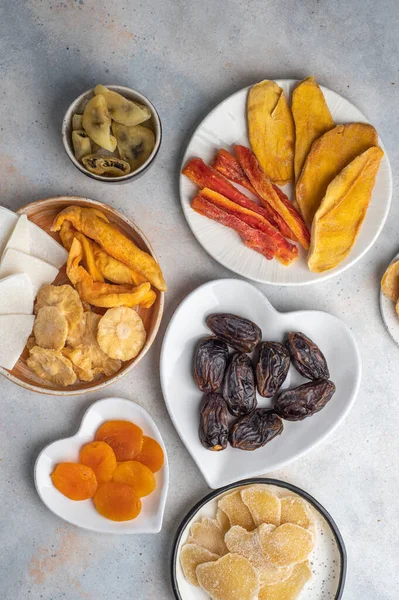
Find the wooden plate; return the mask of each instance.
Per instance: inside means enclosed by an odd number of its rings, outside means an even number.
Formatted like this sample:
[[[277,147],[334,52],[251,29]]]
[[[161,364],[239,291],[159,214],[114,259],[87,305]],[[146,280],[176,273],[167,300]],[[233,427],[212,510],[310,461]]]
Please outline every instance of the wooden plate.
[[[131,360],[124,362],[120,370],[114,375],[110,377],[102,377],[91,382],[78,382],[71,386],[65,387],[55,386],[40,379],[27,367],[26,362],[29,351],[25,350],[13,369],[9,371],[0,367],[0,373],[13,382],[27,389],[40,393],[52,395],[75,395],[101,389],[121,378],[139,362],[150,348],[157,334],[162,317],[164,302],[164,293],[156,290],[157,299],[150,309],[139,307],[137,311],[143,321],[147,334],[146,343],[138,356]],[[51,226],[57,214],[67,206],[96,207],[106,214],[110,221],[114,224],[141,249],[152,255],[155,260],[157,259],[151,245],[143,233],[132,221],[109,206],[94,200],[73,196],[63,196],[55,198],[50,198],[37,201],[20,208],[16,213],[21,214],[26,214],[28,218],[43,229],[60,243],[59,235],[50,231]],[[70,283],[66,275],[65,267],[63,267],[55,281],[56,284]]]

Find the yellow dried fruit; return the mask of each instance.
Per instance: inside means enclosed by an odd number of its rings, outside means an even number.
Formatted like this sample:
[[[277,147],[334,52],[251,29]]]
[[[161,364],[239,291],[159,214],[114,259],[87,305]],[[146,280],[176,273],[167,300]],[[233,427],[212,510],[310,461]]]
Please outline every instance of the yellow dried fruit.
[[[108,310],[100,320],[98,326],[97,340],[100,347],[111,358],[123,360],[129,360],[137,356],[145,344],[146,337],[146,333],[143,322],[139,315],[131,308],[124,306],[119,306]]]
[[[308,503],[302,498],[295,496],[289,496],[281,498],[281,524],[288,523],[292,523],[304,528],[308,528],[312,526],[313,522],[311,509]]]
[[[309,563],[306,561],[294,566],[291,576],[283,582],[277,583],[273,585],[266,585],[262,587],[259,593],[258,600],[297,600],[307,582],[311,579],[312,575]]]
[[[259,591],[259,583],[257,574],[254,568],[248,560],[241,556],[236,554],[228,554],[217,561],[201,564],[197,567],[196,572],[198,581],[202,589],[210,596],[212,600],[255,600]]]
[[[228,517],[224,511],[218,508],[216,516],[216,519],[224,535],[230,529],[231,525]]]
[[[43,306],[55,306],[64,316],[68,323],[68,329],[67,344],[71,345],[79,339],[83,332],[84,326],[83,307],[78,292],[71,286],[66,284],[61,286],[47,285],[42,286],[38,293],[34,310],[36,314]]]
[[[255,524],[251,514],[248,508],[243,502],[239,489],[222,497],[218,503],[218,507],[228,516],[231,526],[239,525],[249,531],[255,530]]]
[[[281,510],[280,499],[263,485],[254,485],[241,490],[241,498],[249,510],[256,526],[265,523],[272,524],[277,526],[280,525],[280,520]]]
[[[83,126],[82,125],[82,115],[80,114],[74,114],[72,117],[72,129],[73,131],[78,130],[82,130]]]
[[[27,366],[39,377],[56,385],[65,387],[76,383],[76,375],[72,367],[72,363],[59,352],[53,350],[40,348],[38,345],[31,349],[27,362]]]
[[[109,151],[113,152],[116,147],[116,139],[111,134],[111,119],[104,96],[98,95],[92,98],[87,104],[82,117],[82,122],[83,128],[88,135],[95,143]]]
[[[388,298],[394,302],[397,302],[399,298],[399,259],[389,265],[383,276],[381,284],[381,288],[384,295]]]
[[[315,539],[313,533],[309,530],[290,523],[286,523],[278,527],[271,532],[262,525],[258,528],[259,541],[264,555],[267,561],[273,565],[281,567],[299,563],[307,559],[315,544]]]
[[[76,159],[80,161],[82,160],[82,158],[91,153],[91,142],[89,137],[84,130],[73,130],[72,133],[72,142]]]
[[[188,543],[183,546],[180,552],[180,561],[183,572],[188,582],[195,586],[199,586],[198,580],[196,574],[196,569],[199,564],[201,564],[217,560],[221,557],[195,544]]]
[[[119,123],[129,126],[135,126],[151,118],[151,112],[147,106],[129,100],[120,94],[102,85],[96,85],[94,92],[95,94],[104,96],[107,104],[108,110],[113,120]]]
[[[113,122],[112,127],[112,131],[117,141],[118,150],[120,157],[129,163],[132,172],[144,164],[151,154],[155,144],[155,137],[153,132],[146,127],[139,125],[130,127]]]
[[[228,550],[224,541],[224,535],[217,522],[215,519],[204,518],[199,522],[191,524],[190,533],[187,542],[190,543],[196,544],[206,549],[210,552],[217,555],[222,556],[227,553]]]
[[[58,351],[64,347],[68,332],[68,324],[66,319],[56,306],[46,306],[38,310],[33,328],[33,332],[38,346],[43,348],[52,349]]]

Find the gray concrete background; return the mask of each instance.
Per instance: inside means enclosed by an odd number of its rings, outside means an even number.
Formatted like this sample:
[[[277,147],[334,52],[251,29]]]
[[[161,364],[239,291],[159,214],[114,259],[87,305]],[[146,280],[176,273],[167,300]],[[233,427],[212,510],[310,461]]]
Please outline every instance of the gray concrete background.
[[[161,341],[171,315],[184,296],[202,282],[232,275],[208,257],[193,237],[180,210],[177,185],[180,160],[190,133],[203,116],[225,96],[263,78],[301,78],[311,74],[356,104],[377,127],[389,153],[394,175],[393,205],[386,226],[373,250],[359,263],[336,280],[297,290],[259,286],[279,310],[318,308],[340,316],[348,323],[359,340],[364,366],[364,378],[355,407],[335,435],[308,455],[273,475],[303,487],[321,501],[336,519],[347,544],[349,563],[345,600],[393,600],[399,597],[397,522],[399,485],[398,476],[398,349],[383,328],[378,305],[379,281],[385,265],[399,249],[397,187],[399,132],[398,128],[399,8],[396,0],[296,1],[271,0],[199,1],[80,1],[4,0],[0,3],[1,42],[0,203],[14,209],[35,199],[66,194],[84,195],[104,201],[133,218],[149,237],[161,261],[169,287],[164,318],[156,343],[137,369],[103,393],[60,399],[29,393],[2,379],[0,385],[0,596],[5,600],[173,599],[169,584],[169,555],[172,539],[180,518],[209,489],[179,439],[167,415],[159,385],[158,364]],[[94,400],[109,394],[120,395],[140,403],[152,414],[166,442],[171,466],[170,489],[162,532],[156,536],[121,537],[91,534],[63,523],[42,505],[33,486],[33,463],[41,447],[56,438],[74,433],[84,411]],[[96,83],[116,83],[133,87],[148,95],[159,110],[164,130],[163,144],[154,168],[138,182],[122,186],[108,186],[88,179],[74,168],[62,149],[60,129],[63,112],[77,95]]]

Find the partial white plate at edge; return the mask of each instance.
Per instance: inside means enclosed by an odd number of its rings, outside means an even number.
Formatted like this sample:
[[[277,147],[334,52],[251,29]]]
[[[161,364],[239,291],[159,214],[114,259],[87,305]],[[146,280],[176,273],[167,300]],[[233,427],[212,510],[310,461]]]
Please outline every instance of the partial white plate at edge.
[[[399,317],[395,309],[395,303],[388,298],[380,291],[380,309],[382,318],[385,326],[388,332],[391,336],[394,341],[399,345]],[[399,259],[399,253],[392,259],[391,264]]]

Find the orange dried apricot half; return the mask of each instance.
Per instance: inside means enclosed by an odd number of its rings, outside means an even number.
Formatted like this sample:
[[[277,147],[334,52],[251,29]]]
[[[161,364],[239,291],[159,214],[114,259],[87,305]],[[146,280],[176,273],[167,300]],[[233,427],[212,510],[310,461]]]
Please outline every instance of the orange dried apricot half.
[[[113,420],[104,423],[98,430],[95,437],[96,441],[103,441],[109,445],[113,450],[118,462],[134,460],[141,452],[143,444],[143,433],[140,427],[128,421],[120,420]]]
[[[154,473],[160,470],[164,463],[164,453],[162,448],[158,442],[154,439],[150,437],[144,436],[143,439],[143,444],[141,452],[136,460],[141,463],[145,465]]]
[[[115,454],[112,448],[107,443],[100,441],[94,441],[83,446],[80,452],[80,462],[92,468],[96,476],[98,484],[110,481],[116,469],[117,465]]]
[[[85,500],[92,498],[96,492],[98,485],[94,471],[89,466],[75,463],[65,462],[57,465],[51,476],[52,481],[57,490],[70,499],[78,501]]]
[[[94,502],[96,510],[105,518],[115,521],[125,521],[134,519],[140,514],[142,506],[140,498],[137,497],[132,487],[122,483],[114,482],[108,482],[100,485],[94,497]]]
[[[156,482],[154,474],[148,467],[141,463],[136,461],[127,461],[118,465],[113,476],[113,481],[125,484],[130,486],[133,488],[136,495],[141,498],[150,494],[153,492],[156,486]]]

